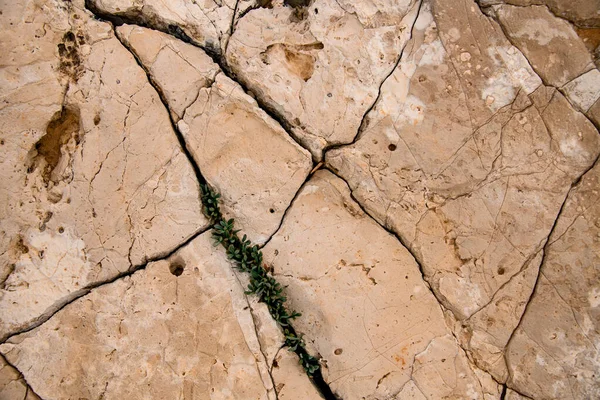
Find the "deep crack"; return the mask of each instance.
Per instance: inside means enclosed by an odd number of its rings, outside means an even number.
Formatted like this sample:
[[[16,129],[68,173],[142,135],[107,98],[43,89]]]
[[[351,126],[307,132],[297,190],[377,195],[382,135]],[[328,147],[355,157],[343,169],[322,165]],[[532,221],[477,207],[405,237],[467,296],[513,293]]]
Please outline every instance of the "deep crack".
[[[148,264],[167,259],[182,248],[186,246],[203,233],[210,229],[210,226],[197,231],[184,241],[176,246],[172,249],[161,253],[153,257],[146,259],[144,263],[135,266],[131,266],[128,270],[124,271],[109,279],[91,284],[86,287],[72,293],[53,306],[29,326],[16,332],[8,333],[0,339],[0,345],[13,337],[30,331],[40,326],[53,317],[57,313],[72,303],[91,292],[92,290],[102,286],[110,284],[125,277],[133,275],[136,271],[144,270]]]
[[[24,400],[28,399],[29,394],[31,393],[35,396],[37,396],[40,400],[44,400],[41,396],[34,391],[31,386],[27,381],[23,373],[13,364],[9,361],[1,354],[0,355],[0,359],[9,367],[13,368],[19,375],[18,380],[22,380],[26,386],[26,390],[25,395],[23,399]],[[6,400],[11,400],[7,398]]]
[[[290,137],[294,138],[285,119],[274,112],[270,112],[266,105],[260,103],[256,95],[250,91],[236,79],[234,74],[230,72],[223,58],[216,53],[196,43],[179,27],[172,25],[151,26],[153,21],[147,20],[140,16],[141,21],[131,17],[123,16],[118,17],[102,12],[96,8],[90,0],[85,0],[86,7],[95,17],[112,23],[114,34],[117,39],[132,55],[140,67],[145,73],[150,84],[156,91],[167,112],[174,132],[184,153],[192,166],[198,181],[201,185],[206,185],[207,181],[202,174],[199,167],[188,148],[183,135],[179,130],[174,120],[165,96],[160,87],[153,79],[150,73],[134,51],[119,36],[116,31],[116,27],[125,23],[157,30],[171,35],[182,41],[195,46],[199,48],[209,55],[220,68],[223,73],[235,82],[248,94],[256,100],[259,107],[284,128]],[[310,379],[310,380],[326,400],[337,400],[338,398],[325,381],[319,368]],[[296,333],[293,327],[290,325],[286,328],[295,335]],[[196,235],[177,248],[177,250],[190,242]],[[121,278],[127,274],[122,274],[113,279],[109,283]],[[78,298],[90,292],[89,290],[77,297]],[[295,351],[299,357],[301,352]]]

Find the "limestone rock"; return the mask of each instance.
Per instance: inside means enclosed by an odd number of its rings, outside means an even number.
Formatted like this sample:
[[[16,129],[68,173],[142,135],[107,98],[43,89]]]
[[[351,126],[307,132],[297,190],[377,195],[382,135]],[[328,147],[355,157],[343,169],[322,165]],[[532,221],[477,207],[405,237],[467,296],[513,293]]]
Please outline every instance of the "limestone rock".
[[[481,6],[486,6],[500,4],[504,3],[523,7],[533,5],[539,5],[546,6],[552,13],[558,17],[566,19],[578,26],[590,28],[595,27],[600,27],[600,0],[579,0],[575,1],[569,0],[477,0]]]
[[[202,88],[210,87],[220,69],[204,52],[193,46],[176,39],[172,36],[148,29],[129,25],[125,25],[117,28],[118,35],[136,55],[142,64],[148,71],[151,77],[160,88],[175,120],[180,120],[184,114],[185,110],[195,101]]]
[[[172,33],[183,38],[188,38],[218,54],[222,52],[227,46],[228,40],[237,19],[243,13],[254,6],[254,0],[231,0],[215,1],[203,0],[199,1],[191,0],[171,0],[166,2],[159,0],[143,0],[139,1],[121,0],[89,0],[94,10],[103,15],[120,18],[126,22],[147,25]]]
[[[198,183],[191,165],[181,149],[164,106],[133,57],[114,36],[110,25],[93,19],[80,2],[60,2],[52,0],[40,0],[11,8],[1,14],[2,47],[10,50],[3,53],[6,60],[0,73],[3,101],[0,107],[2,134],[2,162],[0,185],[1,274],[0,305],[0,338],[30,327],[96,283],[112,279],[133,267],[171,251],[196,232],[206,228],[207,222],[201,211]]]
[[[203,175],[223,196],[223,208],[231,217],[235,217],[238,224],[254,242],[263,243],[275,232],[288,205],[312,168],[310,154],[292,140],[281,126],[258,107],[255,101],[243,91],[241,87],[221,73],[217,65],[199,49],[191,45],[180,42],[168,35],[148,29],[126,26],[119,28],[120,35],[138,56],[167,99],[173,113],[181,119],[178,124],[180,130]],[[181,79],[195,83],[189,85],[182,85]]]
[[[596,126],[600,126],[600,71],[597,69],[593,69],[588,72],[576,78],[563,87],[564,92],[572,104],[576,106],[580,111],[586,113],[591,120],[595,122]]]
[[[398,66],[382,88],[381,99],[368,116],[366,129],[355,144],[330,151],[326,159],[329,165],[348,181],[355,197],[375,219],[396,232],[420,261],[426,279],[443,305],[452,311],[450,322],[462,344],[477,363],[503,382],[508,378],[504,349],[521,316],[532,291],[542,257],[541,252],[571,184],[592,165],[600,151],[598,132],[585,116],[574,110],[556,89],[543,86],[518,50],[509,44],[496,24],[484,16],[471,1],[433,1],[432,14],[425,3],[416,24],[413,37]]]
[[[303,314],[293,325],[310,340],[310,348],[323,357],[324,377],[334,392],[345,399],[370,399],[393,398],[412,379],[428,398],[465,398],[479,395],[483,398],[482,384],[464,353],[447,328],[440,306],[422,279],[416,262],[400,242],[367,216],[351,198],[347,185],[328,171],[317,171],[302,189],[285,218],[281,228],[264,249],[265,259],[271,266],[277,279],[287,285],[286,293],[291,306]],[[430,383],[435,374],[435,384]]]
[[[256,344],[259,340],[250,309],[242,287],[234,275],[231,266],[222,250],[211,245],[210,233],[204,233],[168,259],[153,263],[130,276],[102,286],[65,307],[43,325],[31,331],[12,338],[0,347],[3,354],[25,374],[27,380],[42,398],[62,399],[75,398],[138,399],[153,398],[274,399],[277,385],[295,387],[307,393],[314,390],[297,361],[288,366],[290,373],[272,380],[268,371],[266,359]],[[270,317],[262,324],[275,323]]]
[[[600,341],[600,273],[598,267],[600,260],[600,163],[597,163],[570,193],[547,246],[536,290],[519,326],[507,349],[507,358],[512,384],[522,392],[533,398],[550,398],[573,399],[596,398],[600,397],[600,354],[598,345]]]
[[[564,20],[556,17],[544,6],[521,7],[517,6],[504,5],[497,8],[496,14],[511,42],[521,50],[545,83],[556,87],[560,87],[588,71],[595,68],[591,55],[571,24]]]
[[[357,133],[364,115],[376,100],[381,83],[391,71],[409,35],[420,4],[418,0],[387,1],[379,0],[365,3],[342,0],[317,0],[310,2],[286,2],[307,4],[311,6],[295,8],[282,5],[280,1],[272,1],[272,8],[256,8],[239,20],[225,56],[232,71],[269,107],[285,118],[296,137],[317,159],[321,158],[323,149],[332,145],[351,142]]]
[[[21,374],[8,364],[6,362],[4,358],[0,356],[0,399],[12,400],[13,399],[18,400],[40,400],[38,396],[34,393],[21,376]]]

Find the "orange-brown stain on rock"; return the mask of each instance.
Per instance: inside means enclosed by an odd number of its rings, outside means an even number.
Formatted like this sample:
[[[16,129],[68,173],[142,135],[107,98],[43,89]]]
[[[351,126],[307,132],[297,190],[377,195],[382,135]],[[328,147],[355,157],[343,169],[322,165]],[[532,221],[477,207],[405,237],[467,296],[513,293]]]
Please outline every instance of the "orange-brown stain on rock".
[[[59,162],[61,157],[61,149],[72,137],[78,145],[81,139],[80,134],[80,116],[78,110],[70,107],[63,107],[62,110],[54,114],[46,129],[46,133],[35,145],[36,154],[33,158],[29,170],[38,165],[44,159],[46,164],[41,172],[45,182],[50,181],[52,172]]]
[[[312,51],[323,49],[323,44],[319,42],[315,43],[300,45],[291,45],[279,43],[269,45],[265,51],[261,54],[261,58],[264,63],[268,65],[278,58],[282,61],[286,68],[290,73],[299,77],[307,82],[312,76],[314,72],[314,66],[316,58]]]

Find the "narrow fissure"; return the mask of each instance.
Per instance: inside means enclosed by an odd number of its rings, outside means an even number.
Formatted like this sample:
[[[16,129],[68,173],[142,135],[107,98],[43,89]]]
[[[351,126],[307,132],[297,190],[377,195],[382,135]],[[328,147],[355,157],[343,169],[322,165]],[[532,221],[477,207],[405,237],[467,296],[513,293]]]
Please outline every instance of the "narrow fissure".
[[[551,238],[561,216],[565,206],[569,199],[570,194],[573,189],[578,186],[582,179],[600,160],[600,154],[593,163],[581,174],[574,180],[565,196],[565,198],[562,204],[551,228],[547,236],[546,241],[542,249],[542,257],[534,285],[531,293],[518,322],[510,336],[505,347],[505,351],[508,348],[515,334],[521,325],[529,309],[532,300],[535,296],[539,287],[539,282],[546,259],[548,246],[551,245],[550,238]],[[507,383],[509,383],[512,379],[511,369],[507,367],[509,364],[506,351],[503,354],[509,376]]]
[[[151,26],[148,26],[147,22],[142,19],[141,24],[128,17],[119,17],[108,14],[102,13],[94,7],[90,0],[86,0],[86,6],[99,20],[103,20],[112,23],[114,34],[117,39],[132,55],[140,67],[145,73],[150,84],[156,91],[167,112],[174,132],[184,153],[192,166],[198,181],[201,185],[207,185],[207,181],[202,174],[200,169],[193,157],[182,134],[174,121],[165,97],[159,85],[153,81],[150,73],[139,59],[137,55],[119,36],[116,31],[116,27],[126,23],[155,29]],[[159,30],[174,36],[178,39],[198,47],[211,57],[221,67],[221,71],[235,82],[239,84],[238,80],[233,77],[227,72],[227,68],[221,63],[221,59],[217,54],[206,49],[196,43],[178,27],[170,25]],[[319,368],[308,377],[321,394],[327,400],[337,400],[338,398],[325,381]],[[260,104],[257,99],[258,106],[282,126],[292,138],[289,129],[284,125],[285,119],[272,114]],[[306,359],[311,357],[304,347],[298,346],[294,351],[301,360]],[[295,329],[290,325],[286,327],[290,334],[297,337]],[[183,245],[177,247],[178,249],[188,244],[191,240],[187,240]],[[250,93],[244,85],[240,84],[246,93]],[[121,278],[123,276],[119,276],[112,280],[113,281]],[[256,96],[250,92],[251,96],[256,99]]]
[[[210,226],[199,230],[193,234],[183,242],[172,249],[155,256],[147,259],[144,263],[131,267],[127,270],[109,279],[91,284],[84,288],[72,293],[58,304],[53,307],[29,326],[16,332],[11,333],[0,338],[0,345],[13,337],[30,331],[38,327],[43,324],[51,318],[57,313],[72,303],[91,292],[92,290],[102,286],[110,284],[118,280],[132,275],[136,272],[145,269],[148,264],[168,259],[174,254],[182,248],[186,246],[199,236],[209,230]]]
[[[336,149],[347,146],[351,146],[357,142],[366,128],[368,122],[367,118],[369,114],[374,108],[380,100],[382,92],[382,88],[385,83],[396,70],[400,63],[404,54],[406,48],[412,39],[415,25],[420,14],[423,3],[424,0],[420,0],[419,3],[415,18],[411,27],[411,33],[405,44],[402,48],[393,67],[387,75],[383,79],[379,85],[377,95],[374,101],[364,113],[356,133],[352,141],[348,143],[327,145],[323,150],[323,154],[322,158],[325,159],[327,151]]]
[[[118,15],[114,15],[101,11],[95,6],[91,0],[85,0],[86,9],[89,11],[99,20],[112,23],[113,27],[120,26],[125,24],[138,26],[162,32],[170,35],[186,43],[194,46],[200,49],[208,55],[220,68],[223,73],[242,88],[244,92],[253,98],[257,103],[259,108],[276,121],[297,144],[307,151],[309,149],[301,143],[293,132],[291,124],[273,107],[266,102],[259,93],[255,92],[249,88],[247,84],[233,72],[220,49],[215,49],[201,45],[186,34],[179,26],[166,24],[156,19],[149,19],[140,14],[136,16]],[[245,13],[249,12],[254,9],[251,7]],[[227,41],[231,40],[231,36]]]
[[[44,400],[41,396],[34,391],[31,386],[27,381],[23,373],[14,365],[10,362],[1,354],[0,353],[0,357],[4,363],[8,366],[13,368],[14,370],[18,372],[20,376],[19,376],[18,380],[22,380],[25,383],[26,387],[25,395],[23,399],[24,400],[28,399],[28,397],[30,393],[39,398],[40,400]]]

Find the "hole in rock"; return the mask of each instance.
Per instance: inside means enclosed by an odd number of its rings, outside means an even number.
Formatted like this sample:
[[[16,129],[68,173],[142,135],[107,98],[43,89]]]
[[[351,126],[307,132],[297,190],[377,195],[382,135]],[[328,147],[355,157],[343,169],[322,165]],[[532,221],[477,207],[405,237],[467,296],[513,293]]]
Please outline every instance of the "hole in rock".
[[[185,263],[182,259],[178,258],[170,262],[169,269],[171,273],[172,274],[176,276],[180,276],[183,274],[185,267]]]

